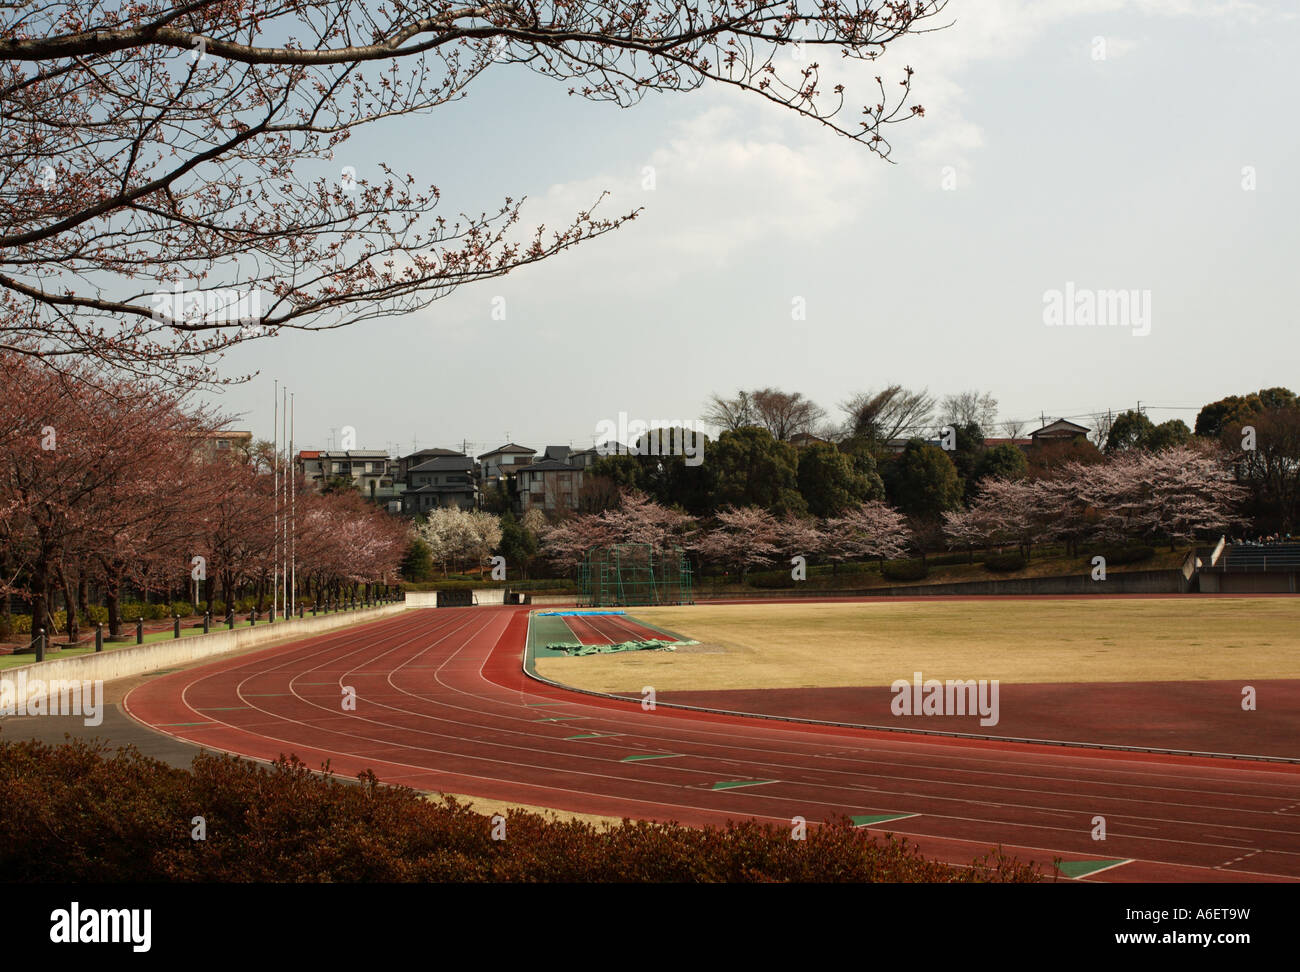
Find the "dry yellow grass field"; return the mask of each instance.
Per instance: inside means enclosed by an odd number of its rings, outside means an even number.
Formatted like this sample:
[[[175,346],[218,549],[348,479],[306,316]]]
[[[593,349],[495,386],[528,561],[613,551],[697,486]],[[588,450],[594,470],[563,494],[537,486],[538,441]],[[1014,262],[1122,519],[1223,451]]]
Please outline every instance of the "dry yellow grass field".
[[[1300,677],[1300,598],[1184,598],[1146,599],[1077,599],[721,605],[629,609],[630,615],[703,644],[673,652],[638,652],[536,660],[538,674],[575,687],[604,692],[638,692],[648,684],[661,691],[887,685],[921,670],[927,678],[997,678],[1006,683],[1164,681]]]

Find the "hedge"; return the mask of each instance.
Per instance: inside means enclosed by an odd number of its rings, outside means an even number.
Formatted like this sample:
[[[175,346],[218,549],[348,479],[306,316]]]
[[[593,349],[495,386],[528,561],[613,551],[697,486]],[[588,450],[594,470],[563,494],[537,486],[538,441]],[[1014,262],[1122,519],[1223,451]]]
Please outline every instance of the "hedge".
[[[1027,562],[1022,553],[1015,551],[1002,553],[990,554],[984,558],[984,565],[988,570],[996,572],[1012,572],[1024,569]]]
[[[882,575],[889,580],[909,581],[921,580],[929,575],[929,565],[921,559],[905,560],[886,561],[882,566]]]
[[[926,860],[906,840],[873,838],[847,821],[807,828],[805,840],[793,840],[791,827],[747,822],[700,830],[669,823],[625,822],[607,829],[511,809],[505,817],[505,840],[492,840],[493,820],[446,796],[426,800],[412,790],[382,785],[367,771],[356,786],[313,774],[292,756],[266,767],[230,756],[200,753],[189,770],[174,768],[129,748],[115,752],[100,741],[50,746],[33,741],[0,743],[0,866],[8,882],[131,882],[135,881],[302,882],[1031,882],[1041,879],[1036,869],[995,852],[963,868]],[[204,817],[205,840],[192,839],[195,816]]]
[[[1108,567],[1142,562],[1154,558],[1156,551],[1152,546],[1136,545],[1138,546],[1104,548],[1099,554],[1104,557]],[[1088,554],[1089,560],[1098,554]]]

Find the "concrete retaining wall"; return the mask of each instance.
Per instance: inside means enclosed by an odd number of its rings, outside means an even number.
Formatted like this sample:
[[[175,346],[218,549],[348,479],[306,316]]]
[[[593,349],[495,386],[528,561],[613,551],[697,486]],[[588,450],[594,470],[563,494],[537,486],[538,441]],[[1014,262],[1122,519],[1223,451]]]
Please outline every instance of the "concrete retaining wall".
[[[1237,594],[1260,593],[1289,593],[1294,594],[1300,591],[1300,572],[1247,572],[1203,571],[1199,573],[1200,591],[1207,593],[1228,593]]]
[[[267,643],[288,637],[307,637],[362,622],[376,620],[403,612],[409,605],[398,603],[378,607],[317,617],[217,630],[207,635],[197,635],[64,658],[52,658],[42,662],[0,671],[0,681],[11,683],[15,690],[20,687],[19,674],[25,674],[22,696],[13,691],[15,707],[24,706],[27,697],[36,694],[29,689],[32,681],[108,681],[147,673]]]

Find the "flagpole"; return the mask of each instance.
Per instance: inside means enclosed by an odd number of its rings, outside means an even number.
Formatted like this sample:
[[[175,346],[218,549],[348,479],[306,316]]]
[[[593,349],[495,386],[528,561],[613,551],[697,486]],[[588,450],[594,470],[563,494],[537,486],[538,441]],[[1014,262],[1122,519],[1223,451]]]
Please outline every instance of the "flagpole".
[[[290,543],[290,564],[292,573],[290,615],[294,614],[296,610],[296,489],[291,487],[296,486],[294,466],[294,395],[290,394],[290,474],[291,478],[290,501],[290,513],[291,527],[289,535]]]
[[[272,617],[274,617],[278,587],[279,497],[279,466],[278,451],[279,441],[277,437],[279,421],[279,397],[278,380],[275,380],[273,388],[273,493],[273,540]]]
[[[281,518],[283,536],[280,551],[280,555],[282,559],[282,582],[284,586],[284,595],[281,600],[282,611],[287,611],[288,597],[287,556],[287,492],[288,480],[287,472],[282,481],[286,490],[284,507],[286,515]],[[287,426],[287,388],[282,391],[281,427],[282,441],[287,443],[287,438],[284,433]]]

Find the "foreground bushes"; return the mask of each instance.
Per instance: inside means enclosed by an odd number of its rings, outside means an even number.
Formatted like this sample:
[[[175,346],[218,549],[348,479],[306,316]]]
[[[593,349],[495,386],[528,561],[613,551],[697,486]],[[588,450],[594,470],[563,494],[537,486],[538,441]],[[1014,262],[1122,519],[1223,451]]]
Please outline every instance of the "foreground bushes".
[[[0,744],[0,866],[8,881],[300,881],[319,882],[410,881],[900,882],[1024,882],[1038,879],[1033,869],[995,854],[966,869],[929,862],[902,840],[875,840],[847,825],[808,828],[805,840],[792,840],[790,829],[741,822],[716,831],[630,821],[604,831],[581,822],[561,822],[516,810],[507,815],[505,840],[492,840],[493,821],[446,796],[432,802],[409,790],[381,786],[369,775],[357,787],[311,774],[300,761],[283,759],[269,768],[227,756],[199,755],[190,773],[128,751],[117,753],[84,741],[53,747],[33,742]],[[197,815],[205,819],[206,840],[193,840],[190,833]]]

